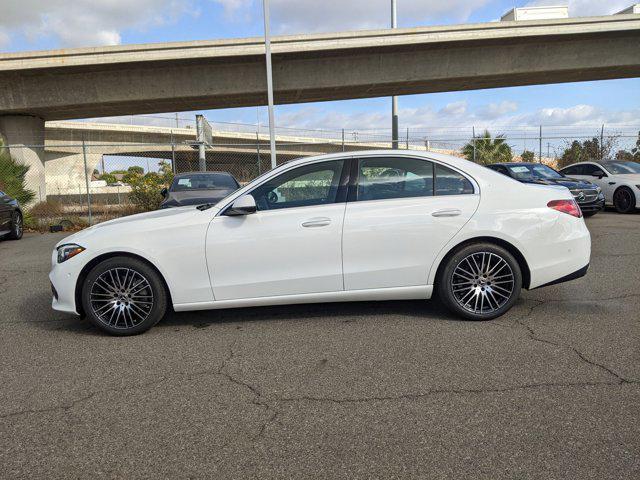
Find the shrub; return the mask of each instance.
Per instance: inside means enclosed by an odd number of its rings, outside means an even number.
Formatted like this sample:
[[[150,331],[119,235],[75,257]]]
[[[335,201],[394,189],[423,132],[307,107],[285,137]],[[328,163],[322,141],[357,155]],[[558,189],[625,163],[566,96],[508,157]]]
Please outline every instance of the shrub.
[[[99,180],[103,180],[104,181],[108,184],[111,184],[117,182],[117,178],[112,174],[108,173],[105,173],[98,177]]]
[[[160,192],[164,187],[168,187],[171,183],[173,179],[173,173],[169,164],[165,162],[161,162],[159,172],[150,172],[144,175],[134,172],[130,172],[130,177],[127,183],[131,186],[131,192],[129,195],[129,200],[142,211],[148,211],[158,209],[163,198]]]
[[[0,189],[11,197],[16,198],[21,205],[26,205],[32,201],[35,197],[35,193],[27,188],[25,179],[29,170],[29,166],[17,163],[11,156],[8,148],[1,148],[3,144],[0,139]]]

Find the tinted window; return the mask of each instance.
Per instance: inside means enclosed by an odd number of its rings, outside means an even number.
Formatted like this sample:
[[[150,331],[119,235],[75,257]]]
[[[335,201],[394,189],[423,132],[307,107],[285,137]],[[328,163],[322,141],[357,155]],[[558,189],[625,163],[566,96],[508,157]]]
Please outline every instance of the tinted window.
[[[598,171],[602,171],[601,167],[600,167],[596,165],[588,164],[584,164],[586,165],[582,165],[581,174],[582,175],[593,175],[594,172]]]
[[[435,172],[435,195],[450,195],[473,194],[474,190],[471,182],[459,173],[447,167],[440,165],[436,165]]]
[[[206,190],[221,188],[226,189],[237,189],[238,185],[234,178],[230,175],[219,173],[200,174],[196,174],[180,176],[175,178],[170,189],[172,191]]]
[[[410,158],[391,158],[384,157],[378,158],[363,159],[359,161],[359,168],[357,197],[358,201],[429,196],[433,196],[433,163],[428,161]]]
[[[565,168],[561,170],[562,173],[566,175],[581,175],[582,170],[581,165],[577,165],[575,166],[570,166]]]
[[[251,192],[260,211],[287,208],[330,204],[336,202],[344,162],[343,160],[316,163],[296,168],[278,176],[261,185]]]

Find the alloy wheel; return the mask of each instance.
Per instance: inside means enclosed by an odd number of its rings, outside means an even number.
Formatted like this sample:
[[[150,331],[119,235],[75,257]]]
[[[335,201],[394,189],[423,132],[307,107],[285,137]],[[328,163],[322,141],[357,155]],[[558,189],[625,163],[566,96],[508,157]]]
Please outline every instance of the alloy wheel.
[[[148,279],[138,271],[130,268],[112,268],[99,275],[91,286],[90,295],[90,304],[94,314],[101,322],[110,327],[118,329],[127,329],[137,326],[147,318],[151,312],[154,302],[153,290]]]
[[[625,188],[621,188],[615,192],[615,196],[614,201],[616,207],[621,211],[625,212],[631,208],[633,202],[632,193]]]
[[[22,234],[23,230],[23,224],[22,217],[19,213],[15,213],[14,222],[14,233],[15,237],[19,238]]]
[[[508,302],[513,294],[515,286],[515,279],[514,274],[508,262],[496,253],[482,251],[470,254],[461,260],[454,270],[451,279],[451,288],[456,302],[465,310],[472,313],[481,315],[495,312]]]

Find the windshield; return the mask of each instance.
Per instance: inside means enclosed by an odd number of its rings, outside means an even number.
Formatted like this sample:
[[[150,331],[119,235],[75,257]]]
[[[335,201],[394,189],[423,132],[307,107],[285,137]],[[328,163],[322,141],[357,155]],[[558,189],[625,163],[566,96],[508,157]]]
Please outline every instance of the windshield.
[[[627,161],[623,161],[619,162],[609,162],[602,164],[606,169],[613,174],[640,174],[640,163]]]
[[[563,176],[548,166],[541,164],[533,164],[529,165],[506,165],[513,177],[519,180],[525,180],[555,179],[563,178]]]
[[[199,174],[184,175],[175,178],[170,189],[172,191],[208,190],[215,189],[237,189],[238,185],[231,175],[220,173],[203,173]]]

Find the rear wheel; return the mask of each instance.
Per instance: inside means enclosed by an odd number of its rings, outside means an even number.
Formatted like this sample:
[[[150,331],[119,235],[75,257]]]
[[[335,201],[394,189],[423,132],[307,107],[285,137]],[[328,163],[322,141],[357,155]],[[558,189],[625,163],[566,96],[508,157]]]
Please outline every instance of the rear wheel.
[[[450,257],[438,279],[437,287],[440,298],[448,309],[461,317],[472,320],[488,320],[500,316],[509,310],[520,295],[522,284],[522,275],[518,262],[505,248],[489,243],[478,243],[465,246]]]
[[[629,187],[624,186],[618,188],[614,193],[613,199],[613,203],[616,210],[620,213],[631,213],[635,211],[636,200],[635,196],[633,192]]]
[[[159,322],[166,312],[168,300],[164,284],[157,272],[143,261],[127,257],[116,257],[103,261],[92,269],[85,280],[82,291],[82,302],[85,314],[92,323],[102,330],[113,335],[132,335],[144,332]]]
[[[19,211],[15,211],[12,216],[11,231],[8,236],[9,239],[18,240],[22,238],[23,234],[23,219],[22,215]]]

